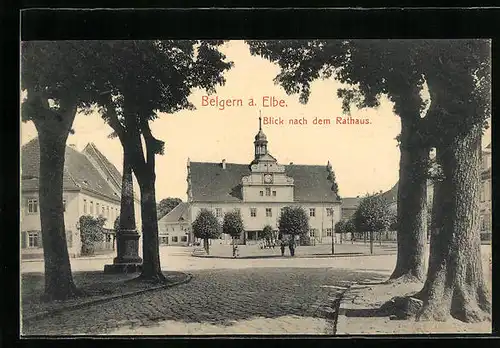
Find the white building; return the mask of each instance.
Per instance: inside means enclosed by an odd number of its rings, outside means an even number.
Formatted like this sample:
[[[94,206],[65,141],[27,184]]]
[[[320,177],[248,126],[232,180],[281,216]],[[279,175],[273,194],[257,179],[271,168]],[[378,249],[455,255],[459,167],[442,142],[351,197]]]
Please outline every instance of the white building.
[[[114,222],[120,211],[121,181],[122,175],[96,147],[93,143],[89,143],[81,153],[72,146],[66,146],[63,183],[64,217],[69,256],[74,258],[81,253],[81,241],[78,221],[82,215],[103,216],[107,219],[105,226],[107,230],[104,241],[100,249],[110,251],[115,249]],[[21,150],[21,223],[21,255],[22,259],[43,257],[38,191],[39,164],[40,162],[38,137],[23,146]],[[137,228],[141,228],[140,211],[140,203],[136,196],[135,203],[135,209]]]
[[[249,243],[255,242],[260,238],[259,234],[266,225],[271,225],[273,229],[277,230],[279,216],[283,208],[289,206],[300,206],[309,214],[310,236],[318,243],[331,243],[332,233],[332,227],[341,217],[341,201],[332,189],[332,183],[327,179],[331,166],[329,162],[325,165],[299,165],[295,164],[281,165],[269,152],[267,146],[268,142],[260,124],[254,143],[255,156],[250,164],[242,164],[228,163],[223,159],[220,163],[198,162],[188,160],[187,164],[188,200],[188,216],[190,223],[194,220],[202,208],[212,210],[222,223],[224,214],[230,211],[239,210],[242,216],[245,228],[244,235],[240,238],[240,242]],[[231,237],[223,235],[224,240],[228,242]]]

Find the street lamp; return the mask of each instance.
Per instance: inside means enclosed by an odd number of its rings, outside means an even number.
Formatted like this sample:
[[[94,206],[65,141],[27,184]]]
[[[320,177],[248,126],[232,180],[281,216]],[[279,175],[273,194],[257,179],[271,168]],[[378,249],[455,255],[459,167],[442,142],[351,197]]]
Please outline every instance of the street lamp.
[[[332,222],[331,236],[332,242],[332,255],[336,254],[335,253],[334,240],[334,212],[333,207],[331,208]]]

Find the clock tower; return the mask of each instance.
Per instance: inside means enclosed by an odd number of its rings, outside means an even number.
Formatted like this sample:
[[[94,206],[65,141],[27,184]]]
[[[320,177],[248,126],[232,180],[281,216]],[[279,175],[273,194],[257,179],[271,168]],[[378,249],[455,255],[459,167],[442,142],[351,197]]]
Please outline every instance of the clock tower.
[[[262,130],[262,119],[260,115],[259,118],[259,130],[256,136],[255,135],[254,148],[255,148],[254,155],[254,161],[259,159],[263,155],[267,154],[267,146],[268,142],[266,136]]]

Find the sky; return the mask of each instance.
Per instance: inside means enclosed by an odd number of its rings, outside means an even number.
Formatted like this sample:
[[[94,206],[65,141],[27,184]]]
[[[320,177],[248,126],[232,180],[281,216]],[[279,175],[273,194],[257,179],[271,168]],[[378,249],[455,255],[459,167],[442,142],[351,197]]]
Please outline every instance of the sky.
[[[329,160],[333,167],[339,188],[339,194],[343,197],[354,197],[370,193],[389,190],[398,180],[399,152],[395,138],[400,132],[400,120],[392,111],[393,104],[383,97],[379,107],[375,109],[352,110],[350,117],[354,119],[369,120],[370,124],[336,124],[337,117],[348,118],[342,112],[341,103],[336,94],[341,85],[333,80],[320,80],[312,83],[310,101],[304,105],[299,102],[299,95],[287,95],[283,89],[272,81],[279,71],[277,66],[262,58],[250,55],[248,48],[243,41],[229,41],[222,49],[228,60],[234,61],[234,66],[226,75],[226,85],[217,88],[217,92],[207,97],[222,100],[241,99],[243,105],[227,106],[223,109],[203,103],[206,92],[195,90],[189,98],[196,110],[185,110],[170,114],[160,114],[159,118],[150,123],[154,136],[165,142],[165,155],[156,157],[156,201],[169,197],[178,197],[186,201],[187,160],[202,162],[221,162],[223,158],[228,163],[250,163],[255,155],[253,142],[259,126],[259,112],[263,119],[263,130],[268,140],[268,152],[274,156],[280,164],[299,164],[326,165]],[[73,127],[75,134],[68,137],[68,145],[73,144],[81,151],[90,141],[122,172],[122,148],[118,139],[108,139],[112,130],[96,112],[89,115],[77,114]],[[21,143],[25,144],[36,136],[36,130],[32,122],[21,123]],[[282,107],[265,107],[262,97],[273,97],[277,100],[283,100]],[[307,119],[307,125],[288,125],[289,119]],[[266,118],[283,119],[283,125],[265,124]],[[492,142],[489,129],[483,139],[483,147]],[[313,119],[330,120],[330,124],[313,125]],[[248,106],[249,98],[254,98],[254,106]]]

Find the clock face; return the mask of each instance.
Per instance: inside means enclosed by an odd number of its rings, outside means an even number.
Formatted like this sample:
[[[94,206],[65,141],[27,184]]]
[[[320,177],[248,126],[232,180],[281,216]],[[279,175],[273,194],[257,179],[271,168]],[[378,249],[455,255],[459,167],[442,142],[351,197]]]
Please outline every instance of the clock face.
[[[265,175],[264,176],[264,182],[267,183],[272,183],[273,178],[271,174],[267,174]]]

